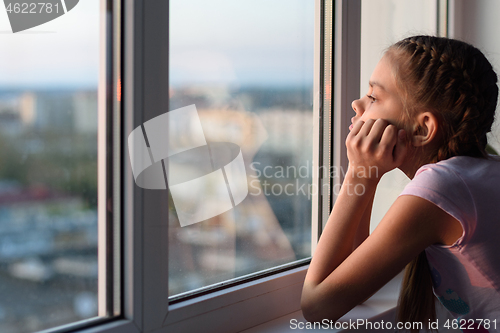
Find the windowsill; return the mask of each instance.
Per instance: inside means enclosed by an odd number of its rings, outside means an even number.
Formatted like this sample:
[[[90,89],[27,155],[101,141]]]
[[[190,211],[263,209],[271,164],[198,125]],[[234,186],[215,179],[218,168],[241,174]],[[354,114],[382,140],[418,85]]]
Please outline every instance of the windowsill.
[[[396,307],[403,273],[400,273],[370,298],[362,304],[358,305],[342,317],[339,321],[346,321],[360,319],[369,319],[383,314]],[[295,319],[294,323],[301,323],[305,324],[307,322],[304,318],[301,311],[297,311],[243,331],[241,333],[280,333],[293,331],[296,332],[324,332],[326,329],[301,329],[291,325],[293,319]],[[337,332],[341,330],[332,329],[331,332]],[[387,316],[392,315],[387,312]],[[378,320],[383,319],[379,316]]]

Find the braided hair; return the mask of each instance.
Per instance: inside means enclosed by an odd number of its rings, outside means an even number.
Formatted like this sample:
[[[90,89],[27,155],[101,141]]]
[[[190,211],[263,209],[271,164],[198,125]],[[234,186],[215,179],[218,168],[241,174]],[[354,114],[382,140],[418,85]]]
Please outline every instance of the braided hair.
[[[487,141],[486,134],[490,132],[494,119],[498,96],[497,77],[490,63],[480,50],[471,45],[461,41],[446,38],[427,36],[413,36],[405,39],[391,46],[386,53],[392,60],[397,83],[402,93],[408,119],[412,119],[416,110],[425,109],[433,111],[440,121],[443,137],[443,144],[431,158],[435,162],[455,156],[487,157],[486,148]]]
[[[437,118],[441,128],[442,142],[439,148],[425,159],[436,162],[456,156],[487,157],[486,149],[487,141],[486,134],[490,132],[494,119],[498,96],[497,75],[483,53],[473,46],[464,42],[446,38],[427,36],[414,36],[402,40],[391,46],[386,53],[393,66],[396,82],[400,91],[405,110],[403,123],[411,127],[411,121],[419,110],[430,110]],[[407,265],[398,307],[399,320],[405,322],[422,322],[435,319],[435,298],[432,293],[432,279],[425,251]],[[412,134],[411,128],[407,133]]]

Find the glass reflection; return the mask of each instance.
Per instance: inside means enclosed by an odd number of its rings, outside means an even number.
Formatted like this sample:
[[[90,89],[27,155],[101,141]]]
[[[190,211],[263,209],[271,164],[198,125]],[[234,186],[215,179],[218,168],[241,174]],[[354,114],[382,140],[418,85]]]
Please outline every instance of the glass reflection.
[[[176,0],[170,2],[170,111],[195,104],[207,146],[207,160],[217,161],[215,147],[225,142],[240,148],[246,176],[242,182],[249,192],[240,203],[233,202],[229,210],[200,222],[181,227],[175,193],[171,192],[169,206],[169,294],[174,295],[310,256],[311,219],[312,133],[312,107],[314,20],[314,2],[301,0],[249,1],[186,1]],[[181,162],[168,158],[167,169],[188,171],[190,163],[200,170],[200,164],[188,159]],[[207,163],[206,170],[200,177],[225,167]],[[182,191],[188,198],[200,194],[191,187]],[[236,199],[230,180],[226,180],[231,198]],[[211,203],[220,207],[224,203],[219,200]],[[199,206],[218,196],[213,195]],[[205,153],[199,150],[198,159]],[[188,178],[196,179],[193,172]]]

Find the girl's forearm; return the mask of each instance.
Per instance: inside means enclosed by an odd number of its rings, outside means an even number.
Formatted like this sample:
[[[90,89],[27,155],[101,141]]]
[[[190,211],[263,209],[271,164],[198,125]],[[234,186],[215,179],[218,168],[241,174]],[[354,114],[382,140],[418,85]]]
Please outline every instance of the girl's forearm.
[[[374,199],[374,192],[369,201],[369,202],[365,209],[364,213],[359,223],[353,244],[352,251],[353,251],[369,236],[370,230],[370,223],[372,210]]]
[[[376,181],[356,177],[348,171],[340,192],[328,221],[319,241],[308,271],[306,280],[310,283],[317,284],[321,283],[332,271],[346,259],[359,244],[363,242],[368,235],[369,229],[369,221],[371,213],[371,207],[377,183]]]

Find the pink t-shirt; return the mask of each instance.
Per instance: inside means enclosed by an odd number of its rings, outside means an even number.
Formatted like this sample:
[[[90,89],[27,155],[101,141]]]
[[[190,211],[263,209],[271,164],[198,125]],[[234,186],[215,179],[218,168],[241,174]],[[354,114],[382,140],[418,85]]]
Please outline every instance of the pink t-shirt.
[[[434,293],[455,318],[460,319],[465,331],[474,323],[477,331],[500,332],[500,161],[460,156],[436,163],[422,166],[417,172],[413,180],[406,186],[401,195],[414,195],[430,201],[457,219],[462,225],[464,231],[462,237],[451,246],[433,245],[427,248],[426,252],[433,279]],[[477,330],[478,323],[483,319],[481,329]],[[489,326],[485,320],[489,320]]]

